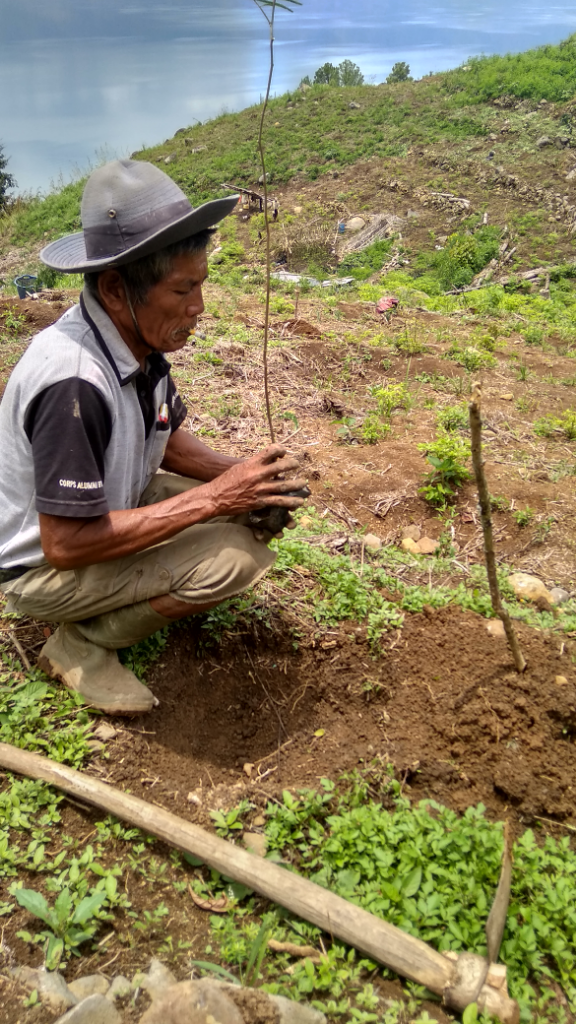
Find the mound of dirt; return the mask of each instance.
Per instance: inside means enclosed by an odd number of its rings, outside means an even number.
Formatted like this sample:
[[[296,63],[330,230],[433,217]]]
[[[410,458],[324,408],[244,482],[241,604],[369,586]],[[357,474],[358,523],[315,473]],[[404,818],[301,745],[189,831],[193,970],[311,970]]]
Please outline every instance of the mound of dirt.
[[[518,633],[529,666],[521,677],[514,670],[504,639],[488,634],[486,619],[454,608],[407,616],[402,633],[384,639],[381,658],[374,659],[360,630],[352,627],[327,632],[317,647],[294,651],[292,637],[280,634],[233,637],[214,654],[198,657],[199,626],[192,621],[179,627],[162,663],[151,673],[151,685],[162,703],[150,716],[122,727],[105,763],[108,780],[154,800],[197,820],[214,807],[233,806],[245,792],[266,797],[285,787],[316,786],[321,776],[336,778],[343,772],[370,764],[376,758],[393,763],[412,800],[431,797],[458,810],[482,801],[493,818],[510,817],[520,829],[541,819],[571,820],[576,772],[576,672],[571,661],[571,642],[521,626]]]

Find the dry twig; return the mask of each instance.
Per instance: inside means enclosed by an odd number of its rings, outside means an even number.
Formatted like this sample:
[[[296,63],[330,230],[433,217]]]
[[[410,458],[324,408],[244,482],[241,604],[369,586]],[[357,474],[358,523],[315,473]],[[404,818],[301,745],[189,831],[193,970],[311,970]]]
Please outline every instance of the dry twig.
[[[480,404],[481,390],[479,385],[475,383],[473,391],[474,396],[469,408],[472,460],[478,492],[484,540],[485,558],[492,605],[502,621],[517,672],[525,671],[526,662],[521,652],[516,634],[509,615],[502,603],[497,577],[489,493],[487,485],[482,457],[482,423],[480,413]]]

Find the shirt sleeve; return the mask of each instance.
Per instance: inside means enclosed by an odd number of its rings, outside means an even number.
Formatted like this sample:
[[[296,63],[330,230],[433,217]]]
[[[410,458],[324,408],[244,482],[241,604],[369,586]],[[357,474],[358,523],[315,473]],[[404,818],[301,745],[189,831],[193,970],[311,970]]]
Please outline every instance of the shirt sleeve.
[[[105,452],[111,438],[112,418],[103,396],[91,383],[78,378],[68,378],[45,389],[35,398],[26,414],[24,428],[31,445],[34,465],[36,497],[36,510],[41,513],[72,517],[89,517],[107,514],[109,510],[104,489],[104,464]]]
[[[170,410],[170,429],[172,433],[183,423],[187,416],[187,408],[184,404],[176,388],[176,386],[171,376],[168,378],[168,402]]]

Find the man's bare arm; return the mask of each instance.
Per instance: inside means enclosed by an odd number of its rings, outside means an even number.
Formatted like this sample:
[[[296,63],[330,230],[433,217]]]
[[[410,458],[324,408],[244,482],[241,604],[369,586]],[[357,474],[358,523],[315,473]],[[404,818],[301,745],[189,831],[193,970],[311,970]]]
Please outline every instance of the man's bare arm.
[[[171,435],[167,445],[162,466],[164,470],[207,482],[211,481],[233,466],[244,460],[218,453],[205,444],[192,434],[178,427]]]
[[[62,571],[112,560],[136,553],[172,537],[188,527],[220,515],[234,515],[273,504],[293,510],[303,504],[303,498],[287,497],[285,492],[302,488],[307,481],[300,479],[274,479],[280,474],[290,474],[299,467],[295,459],[285,457],[285,449],[274,444],[258,455],[232,466],[207,483],[161,502],[140,508],[115,511],[103,516],[82,519],[39,514],[42,547],[47,560],[55,568]]]

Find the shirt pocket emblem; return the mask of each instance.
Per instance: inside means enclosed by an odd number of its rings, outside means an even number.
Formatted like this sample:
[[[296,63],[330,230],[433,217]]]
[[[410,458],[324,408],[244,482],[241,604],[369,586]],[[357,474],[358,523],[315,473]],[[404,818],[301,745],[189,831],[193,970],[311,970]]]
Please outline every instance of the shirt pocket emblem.
[[[158,415],[157,429],[165,429],[169,423],[170,417],[170,413],[169,408],[167,403],[163,403],[160,407]]]

